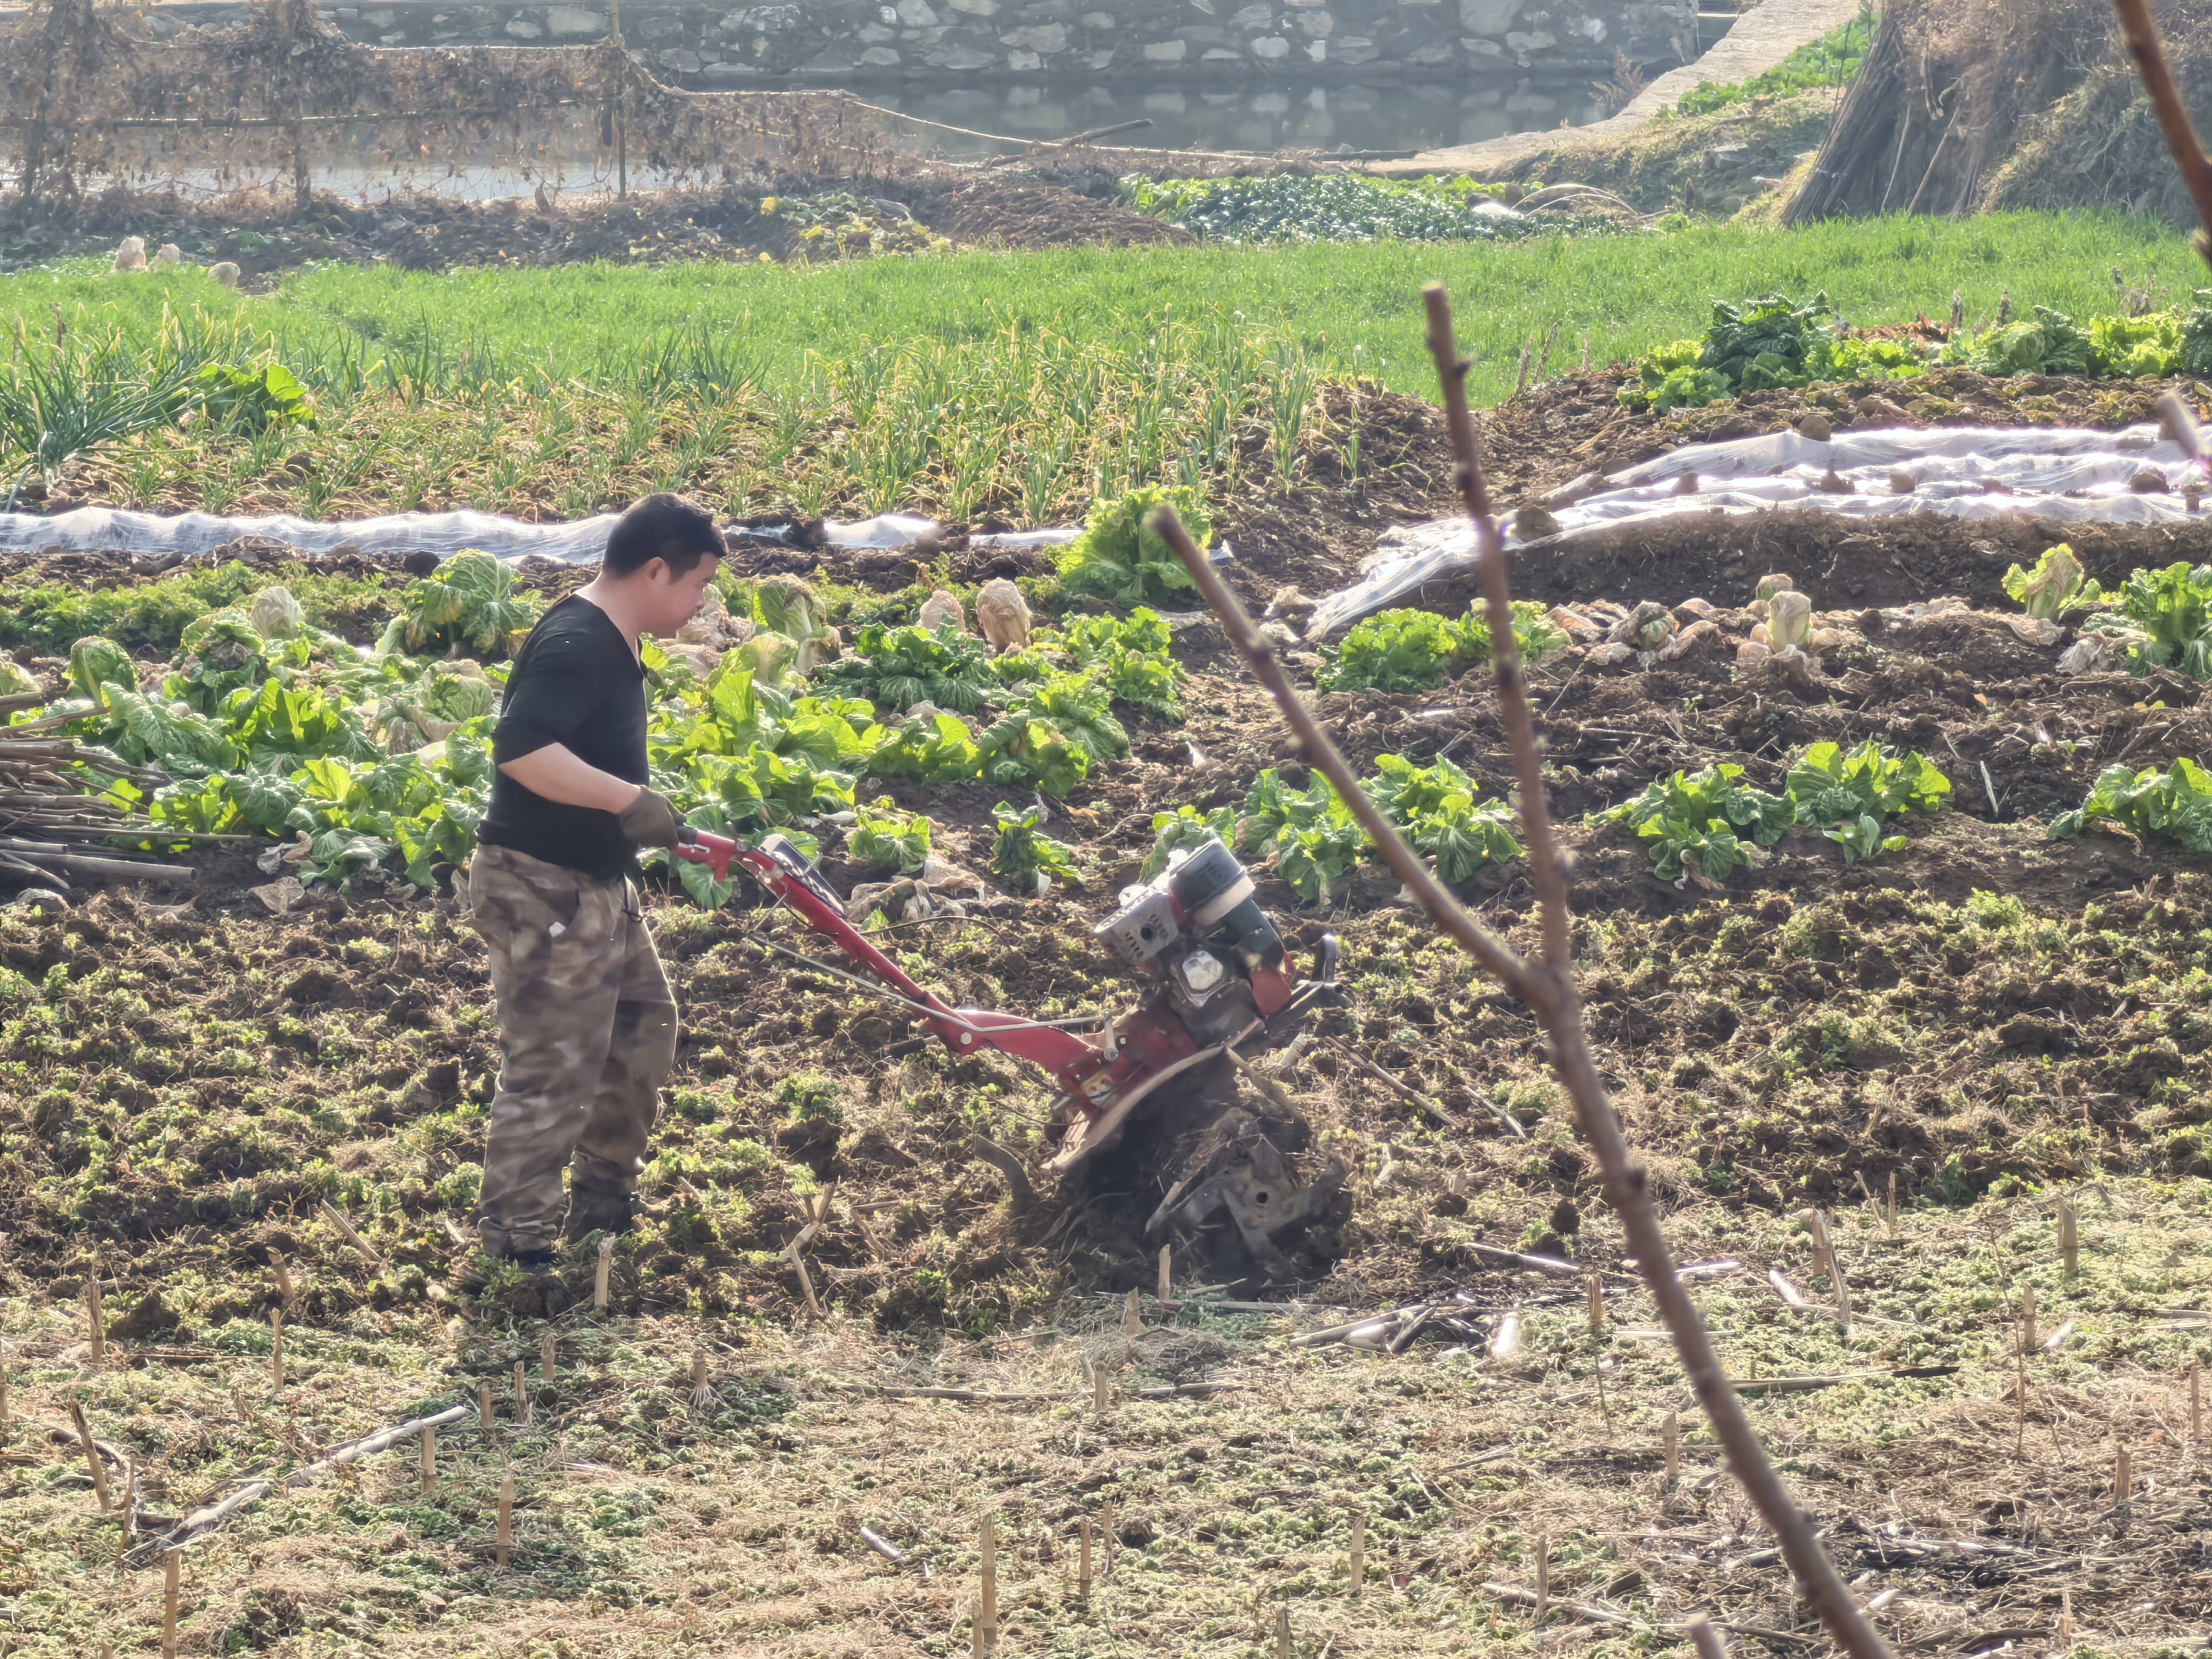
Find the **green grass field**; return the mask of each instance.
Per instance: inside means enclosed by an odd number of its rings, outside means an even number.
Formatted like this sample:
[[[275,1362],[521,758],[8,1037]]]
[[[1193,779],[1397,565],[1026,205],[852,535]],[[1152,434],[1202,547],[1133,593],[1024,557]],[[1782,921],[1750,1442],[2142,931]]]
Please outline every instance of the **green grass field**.
[[[1434,380],[1422,343],[1419,289],[1433,279],[1450,285],[1482,400],[1508,393],[1522,343],[1559,323],[1563,352],[1576,354],[1586,330],[1596,360],[1631,357],[1701,327],[1712,302],[1778,289],[1805,295],[1821,289],[1855,324],[1944,313],[1957,289],[1971,318],[2012,299],[2081,313],[2114,309],[2111,270],[2185,292],[2205,276],[2186,239],[2166,225],[2112,216],[2008,215],[1958,222],[1904,219],[1828,224],[1787,233],[1714,225],[1661,235],[1559,240],[1508,246],[1322,245],[1261,252],[1219,249],[1076,250],[874,261],[814,268],[714,264],[416,273],[331,265],[289,274],[271,295],[236,298],[194,273],[114,279],[83,262],[0,278],[0,314],[40,331],[81,304],[150,332],[165,307],[240,319],[272,336],[282,357],[310,376],[324,367],[412,358],[441,382],[583,378],[602,384],[632,384],[659,345],[703,332],[767,375],[792,372],[811,353],[842,360],[884,340],[985,338],[1016,323],[1121,349],[1136,349],[1163,318],[1239,319],[1255,333],[1287,332],[1335,368],[1364,374],[1395,389],[1428,395]]]
[[[2112,271],[2168,305],[2201,277],[2187,241],[2168,228],[2129,218],[2022,215],[1958,222],[1896,220],[1780,232],[1733,226],[1498,245],[1317,245],[1261,251],[1213,247],[886,258],[817,268],[703,264],[418,273],[339,265],[300,268],[264,294],[235,295],[193,270],[115,278],[88,260],[0,278],[0,316],[18,333],[13,367],[0,377],[0,498],[20,471],[69,497],[163,511],[293,512],[324,518],[465,506],[534,519],[580,517],[650,489],[687,489],[732,514],[920,511],[964,523],[993,514],[1036,525],[1080,517],[1092,501],[1141,483],[1182,483],[1220,498],[1255,468],[1297,483],[1322,380],[1348,374],[1433,398],[1419,290],[1433,279],[1450,285],[1480,401],[1510,394],[1524,343],[1558,329],[1551,369],[1571,368],[1588,334],[1593,361],[1628,360],[1705,328],[1713,304],[1781,289],[1802,301],[1825,290],[1846,320],[1865,325],[1948,313],[1955,290],[1969,320],[2044,303],[2083,316],[2119,310]],[[174,419],[173,397],[129,396],[131,385],[272,357],[300,375],[316,401],[317,422]]]

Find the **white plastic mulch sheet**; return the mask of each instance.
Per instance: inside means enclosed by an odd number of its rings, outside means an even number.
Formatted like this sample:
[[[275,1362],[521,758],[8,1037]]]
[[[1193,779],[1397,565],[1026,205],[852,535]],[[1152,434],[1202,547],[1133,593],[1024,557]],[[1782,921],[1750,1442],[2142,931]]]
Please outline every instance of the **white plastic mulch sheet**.
[[[2063,521],[2151,525],[2188,520],[2193,515],[2179,493],[2142,493],[2134,485],[2146,468],[2163,473],[2172,492],[2197,474],[2179,448],[2146,424],[2112,433],[2075,428],[1906,428],[1856,431],[1819,441],[1790,431],[1727,442],[1685,447],[1618,475],[1601,489],[1553,510],[1559,532],[1524,541],[1508,530],[1508,546],[1549,547],[1594,532],[1698,515],[1743,515],[1791,507],[1863,519],[1924,511],[1973,520],[2025,513]],[[1381,536],[1357,583],[1325,597],[1316,607],[1308,635],[1320,638],[1431,580],[1476,562],[1469,521],[1454,519],[1395,528]],[[1698,483],[1694,493],[1678,493],[1680,479],[1693,472]],[[1832,471],[1850,487],[1846,494],[1823,486]],[[1899,473],[1913,480],[1909,493],[1896,489]]]
[[[193,513],[172,517],[88,506],[50,516],[0,513],[0,550],[117,551],[137,556],[203,556],[241,537],[269,538],[318,555],[343,550],[368,556],[394,556],[425,550],[441,556],[475,549],[509,561],[533,555],[568,563],[589,564],[600,559],[617,516],[610,514],[564,523],[533,524],[474,511],[387,515],[351,521],[328,522],[291,516],[227,517]],[[889,514],[855,523],[827,522],[823,532],[833,547],[889,550],[908,546],[939,528],[928,519]],[[1073,528],[1048,528],[1001,535],[970,537],[971,544],[988,547],[1051,545],[1073,539]]]

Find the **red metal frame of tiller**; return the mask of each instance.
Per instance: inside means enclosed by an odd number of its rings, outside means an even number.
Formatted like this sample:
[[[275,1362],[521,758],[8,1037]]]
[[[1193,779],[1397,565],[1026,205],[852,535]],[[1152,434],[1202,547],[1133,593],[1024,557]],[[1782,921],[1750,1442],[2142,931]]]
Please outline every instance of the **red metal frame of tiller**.
[[[689,842],[669,849],[674,856],[711,866],[718,881],[727,881],[730,865],[738,864],[810,927],[836,940],[852,958],[915,1005],[937,1036],[954,1054],[971,1054],[988,1046],[1038,1066],[1052,1074],[1073,1103],[1093,1121],[1107,1114],[1130,1084],[1147,1085],[1200,1056],[1200,1046],[1178,1020],[1144,1008],[1115,1024],[1115,1047],[1109,1056],[1103,1042],[1019,1016],[974,1008],[954,1008],[915,981],[847,920],[844,915],[767,852],[695,830]],[[1097,1146],[1096,1137],[1076,1136],[1076,1144]]]

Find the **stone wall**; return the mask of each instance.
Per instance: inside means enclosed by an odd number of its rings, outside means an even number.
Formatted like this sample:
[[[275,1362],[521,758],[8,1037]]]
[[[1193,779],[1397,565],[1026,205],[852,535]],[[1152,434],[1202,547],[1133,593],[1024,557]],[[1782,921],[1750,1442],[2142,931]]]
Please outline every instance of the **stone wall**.
[[[1695,40],[1695,0],[783,0],[758,5],[662,3],[624,6],[624,38],[660,74],[692,87],[964,79],[1247,83],[1461,79],[1496,75],[1583,75],[1612,69],[1617,52],[1650,69],[1678,64]],[[355,40],[388,46],[592,42],[608,33],[609,11],[595,0],[468,5],[431,0],[398,0],[398,3],[331,5],[328,14]],[[223,22],[242,9],[218,4],[171,4],[157,9],[163,21]]]

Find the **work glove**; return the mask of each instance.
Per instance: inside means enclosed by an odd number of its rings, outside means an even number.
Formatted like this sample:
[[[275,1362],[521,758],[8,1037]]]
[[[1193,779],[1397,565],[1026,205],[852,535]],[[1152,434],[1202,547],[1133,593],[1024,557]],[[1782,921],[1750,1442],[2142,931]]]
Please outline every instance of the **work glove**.
[[[666,799],[649,788],[641,788],[636,797],[618,816],[619,828],[632,842],[641,847],[667,848],[677,844],[680,825],[673,807]]]

